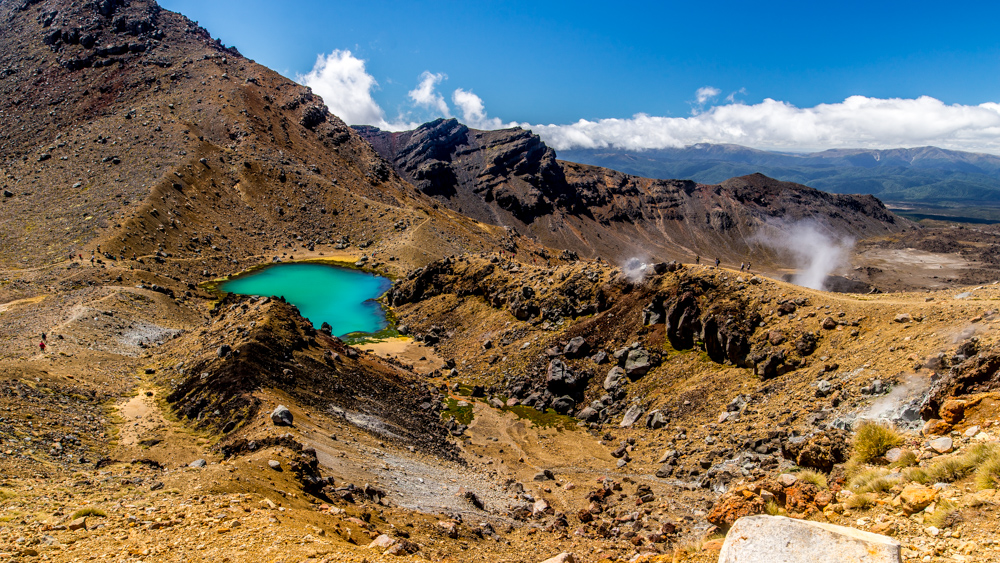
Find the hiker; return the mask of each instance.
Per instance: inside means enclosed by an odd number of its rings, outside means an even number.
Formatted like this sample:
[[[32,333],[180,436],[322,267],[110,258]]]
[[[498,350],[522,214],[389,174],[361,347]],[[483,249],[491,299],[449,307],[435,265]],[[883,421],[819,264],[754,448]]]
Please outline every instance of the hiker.
[[[715,260],[715,267],[718,268],[720,264],[720,260],[721,259],[717,258]]]
[[[40,352],[44,353],[46,348],[46,344],[44,341],[40,341],[39,344]]]
[[[742,272],[744,271],[745,263],[741,262],[740,271]]]
[[[700,264],[700,255],[696,255],[695,260],[696,265],[699,264]]]
[[[42,341],[47,341],[47,337],[45,332],[43,332],[42,331],[41,336]]]

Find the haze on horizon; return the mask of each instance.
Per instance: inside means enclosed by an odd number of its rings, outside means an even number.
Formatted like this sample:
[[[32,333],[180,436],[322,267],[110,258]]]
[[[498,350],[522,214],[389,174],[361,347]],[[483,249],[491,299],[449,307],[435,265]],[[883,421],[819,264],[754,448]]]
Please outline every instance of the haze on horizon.
[[[603,3],[429,3],[351,3],[292,0],[279,6],[262,0],[198,2],[191,0],[162,0],[164,7],[187,14],[250,57],[312,88],[348,124],[367,124],[390,130],[409,129],[437,117],[454,117],[476,129],[519,126],[533,130],[555,149],[612,147],[633,150],[679,147],[699,143],[729,143],[771,150],[800,152],[839,148],[886,148],[931,146],[1000,155],[1000,38],[990,27],[1000,14],[1000,5],[984,3],[946,9],[926,2],[874,6],[859,1],[807,6],[777,1],[764,6],[727,1],[713,6],[711,12],[683,3],[623,5],[612,11]]]

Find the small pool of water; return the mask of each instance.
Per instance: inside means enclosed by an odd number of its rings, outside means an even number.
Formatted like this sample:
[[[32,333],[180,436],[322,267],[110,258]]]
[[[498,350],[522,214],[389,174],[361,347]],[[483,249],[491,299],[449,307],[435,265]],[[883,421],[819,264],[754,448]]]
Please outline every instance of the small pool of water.
[[[383,309],[375,300],[391,287],[391,281],[383,277],[352,269],[322,264],[299,263],[295,264],[277,264],[224,282],[218,287],[224,291],[239,294],[265,296],[280,296],[293,305],[318,328],[325,322],[331,324],[333,335],[342,336],[354,332],[375,333],[387,327],[387,321]]]

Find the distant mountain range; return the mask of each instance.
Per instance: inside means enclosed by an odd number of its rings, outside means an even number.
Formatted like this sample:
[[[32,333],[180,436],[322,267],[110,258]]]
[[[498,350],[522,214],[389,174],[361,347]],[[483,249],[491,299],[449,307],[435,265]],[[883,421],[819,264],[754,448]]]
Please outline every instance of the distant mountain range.
[[[840,149],[804,154],[772,152],[725,144],[696,144],[684,148],[635,151],[612,149],[581,149],[559,151],[559,159],[610,168],[637,175],[654,178],[682,178],[713,185],[728,178],[759,172],[776,179],[803,184],[828,192],[874,195],[885,201],[952,207],[986,204],[1000,206],[1000,156],[947,150],[931,147],[878,150],[862,149]]]

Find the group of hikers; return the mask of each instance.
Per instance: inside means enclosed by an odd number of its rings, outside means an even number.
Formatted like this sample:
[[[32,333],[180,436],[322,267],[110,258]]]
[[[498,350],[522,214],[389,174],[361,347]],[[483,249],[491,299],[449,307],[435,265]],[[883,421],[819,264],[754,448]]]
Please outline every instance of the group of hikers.
[[[741,262],[740,269],[741,272],[751,272],[751,264],[748,262]],[[717,268],[720,266],[721,262],[719,258],[715,258],[715,267]],[[695,255],[695,265],[700,264],[700,255]]]

